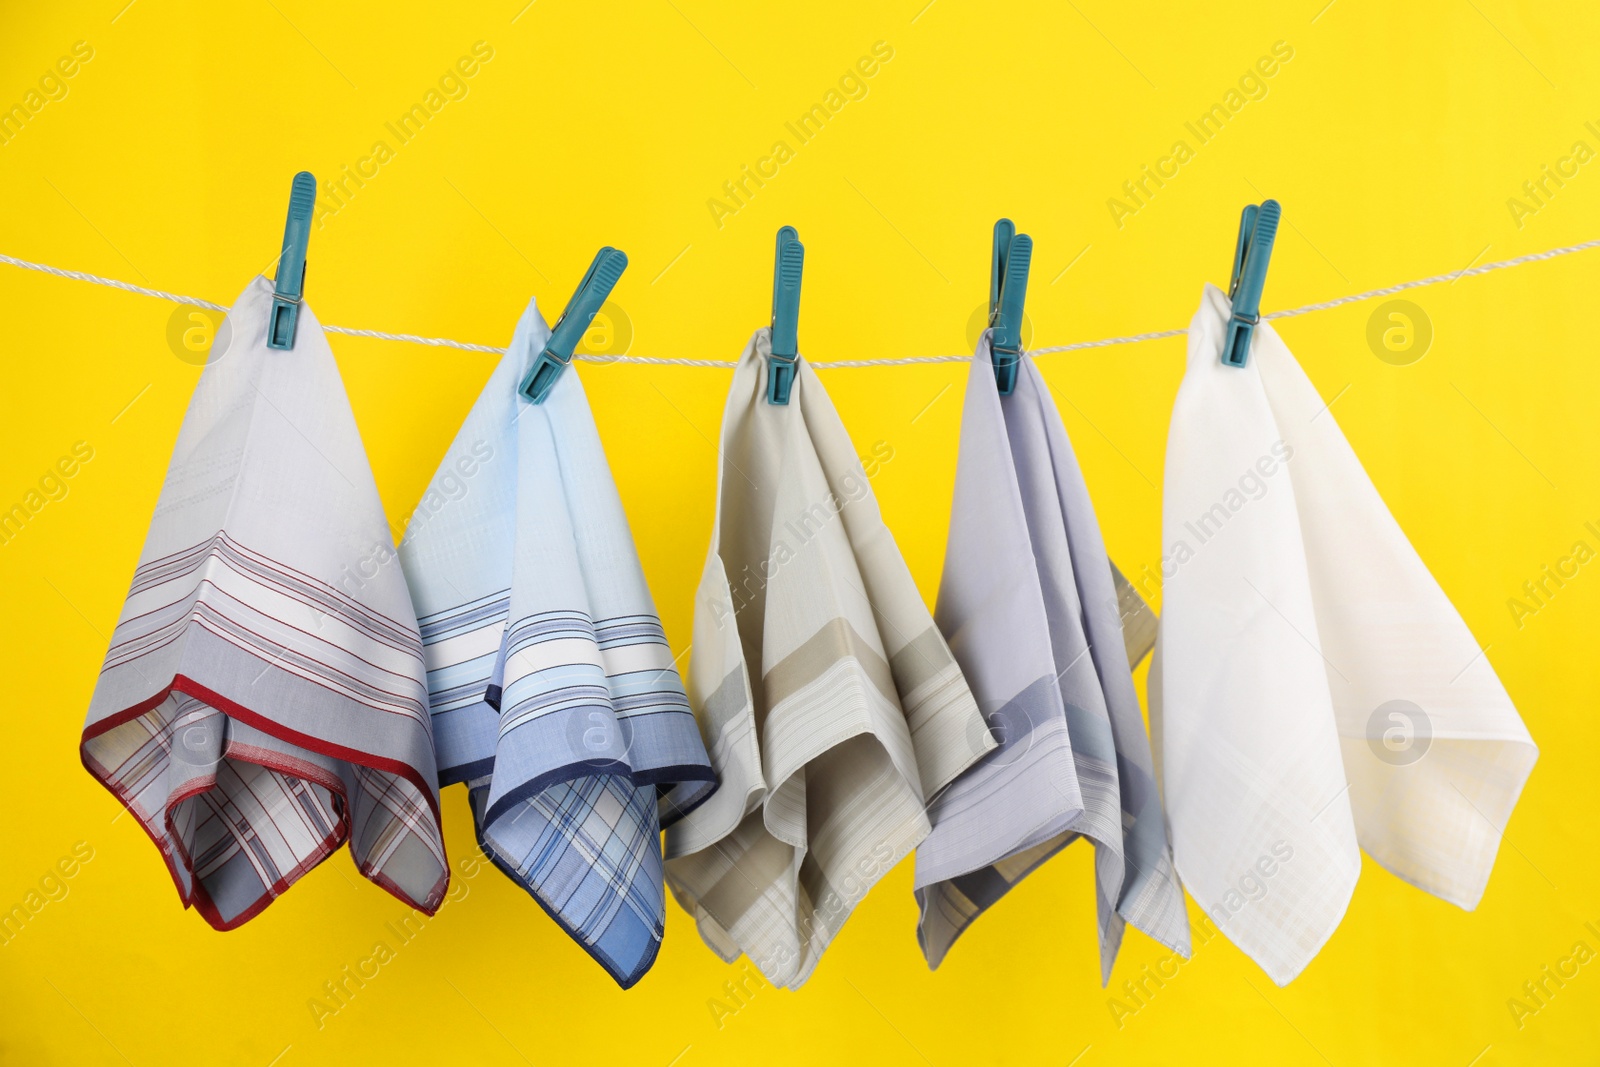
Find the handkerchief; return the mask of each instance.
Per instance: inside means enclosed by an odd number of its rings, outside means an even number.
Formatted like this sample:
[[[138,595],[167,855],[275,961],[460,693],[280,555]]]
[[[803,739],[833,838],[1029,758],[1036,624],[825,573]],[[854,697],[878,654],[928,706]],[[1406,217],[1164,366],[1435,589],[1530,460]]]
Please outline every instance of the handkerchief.
[[[548,327],[530,302],[505,356],[487,382],[408,525],[399,553],[419,614],[442,783],[466,782],[479,839],[486,853],[626,989],[644,975],[656,956],[665,926],[660,829],[691,810],[715,789],[711,768],[637,557],[627,522],[577,373],[568,370],[541,405],[528,404],[516,391],[520,380],[549,337]]]
[[[919,937],[931,967],[975,918],[1035,867],[1080,835],[1093,840],[1103,982],[1108,981],[1127,920],[1187,957],[1190,943],[1183,897],[1174,873],[1148,742],[1130,671],[1145,649],[1125,643],[1121,605],[1133,589],[1115,580],[1085,483],[1048,388],[1030,359],[1022,360],[1014,393],[1003,399],[998,392],[986,331],[971,366],[965,403],[948,549],[935,618],[1001,746],[966,772],[928,806],[933,830],[917,851],[916,889],[922,913]]]
[[[689,687],[722,786],[712,800],[667,832],[669,882],[713,949],[729,960],[744,951],[771,983],[795,988],[811,975],[823,951],[866,892],[929,833],[923,804],[995,744],[960,672],[933,622],[881,517],[861,461],[814,371],[799,361],[789,405],[771,405],[765,399],[771,331],[762,328],[747,346],[735,371],[723,422],[717,519],[697,599]]]
[[[190,403],[133,582],[90,705],[80,749],[84,766],[126,805],[160,849],[186,906],[193,905],[218,930],[245,923],[346,840],[359,871],[407,903],[431,914],[442,901],[448,878],[439,822],[435,763],[416,620],[390,538],[372,476],[327,339],[309,307],[302,305],[293,351],[266,348],[273,286],[259,277],[240,294],[218,335],[232,344],[207,364]]]
[[[1151,687],[1152,713],[1179,876],[1220,928],[1282,986],[1297,976],[1338,926],[1360,871],[1359,845],[1398,876],[1463,908],[1473,909],[1484,891],[1504,828],[1538,752],[1480,647],[1386,508],[1325,404],[1270,325],[1258,325],[1245,368],[1219,363],[1229,301],[1210,285],[1190,329],[1187,372],[1179,391],[1169,435],[1163,511],[1165,602]]]

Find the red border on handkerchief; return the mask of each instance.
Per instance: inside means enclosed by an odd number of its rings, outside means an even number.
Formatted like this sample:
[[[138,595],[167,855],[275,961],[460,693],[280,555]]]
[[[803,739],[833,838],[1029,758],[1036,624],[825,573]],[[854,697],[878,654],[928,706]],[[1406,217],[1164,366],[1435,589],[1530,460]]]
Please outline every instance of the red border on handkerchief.
[[[408,764],[333,744],[283,727],[180,673],[167,687],[152,696],[85,729],[80,740],[80,759],[85,769],[112,792],[157,845],[185,907],[194,906],[215,930],[224,931],[238,928],[264,910],[293,883],[333,853],[349,838],[349,800],[342,781],[327,779],[304,764],[255,749],[240,757],[274,772],[310,780],[340,797],[343,812],[338,830],[318,846],[317,854],[281,877],[262,897],[230,922],[224,921],[196,876],[191,878],[192,893],[185,896],[171,849],[154,834],[121,788],[111,782],[111,775],[93,761],[85,748],[87,742],[150,711],[164,702],[174,690],[188,694],[232,718],[276,738],[334,759],[396,775],[414,785],[426,799],[442,835],[442,819],[434,786],[424,781],[419,772]],[[416,901],[404,893],[394,882],[376,871],[361,870],[362,875],[409,906],[431,917],[442,904],[449,880],[449,865],[446,861],[443,881],[427,901]],[[211,788],[215,780],[206,780],[181,794],[170,805]]]

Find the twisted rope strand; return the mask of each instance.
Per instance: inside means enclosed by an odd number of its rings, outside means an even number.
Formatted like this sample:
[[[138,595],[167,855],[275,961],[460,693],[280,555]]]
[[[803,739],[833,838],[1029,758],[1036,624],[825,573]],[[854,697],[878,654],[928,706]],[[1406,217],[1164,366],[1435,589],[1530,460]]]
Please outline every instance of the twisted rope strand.
[[[1600,240],[1591,240],[1346,296],[1263,315],[1268,320],[1293,317],[1391,295],[1409,290],[1543,261],[1600,247]],[[0,263],[61,278],[81,281],[181,304],[227,313],[228,308],[210,301],[83,272],[61,268],[0,254]],[[322,326],[327,333],[493,354],[504,354],[506,349],[450,339],[326,325]],[[1188,329],[1180,328],[1031,349],[1027,353],[1034,357],[1089,349],[1146,342],[1185,335]],[[611,363],[732,369],[737,361],[706,359],[580,354],[574,358],[597,364]],[[811,362],[813,369],[836,369],[962,362],[971,359],[967,354]]]

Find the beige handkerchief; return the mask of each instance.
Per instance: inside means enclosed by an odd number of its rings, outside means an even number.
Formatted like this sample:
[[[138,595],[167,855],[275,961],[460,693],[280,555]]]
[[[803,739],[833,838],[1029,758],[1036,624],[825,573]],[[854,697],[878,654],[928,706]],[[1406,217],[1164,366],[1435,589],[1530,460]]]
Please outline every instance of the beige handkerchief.
[[[772,983],[796,988],[810,976],[824,950],[866,891],[930,832],[924,803],[995,744],[881,517],[862,465],[819,379],[801,361],[788,406],[765,401],[770,332],[763,329],[749,343],[736,370],[724,418],[717,522],[698,597],[688,689],[722,786],[708,801],[667,832],[667,879],[712,948],[730,960],[744,951]]]

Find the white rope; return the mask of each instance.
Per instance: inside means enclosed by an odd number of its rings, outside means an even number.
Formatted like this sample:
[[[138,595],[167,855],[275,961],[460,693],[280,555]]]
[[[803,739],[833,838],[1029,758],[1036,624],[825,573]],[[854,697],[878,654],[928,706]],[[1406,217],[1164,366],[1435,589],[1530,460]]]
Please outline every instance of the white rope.
[[[86,273],[54,267],[0,254],[0,261],[17,267],[73,280],[84,281],[166,300],[171,302],[202,307],[226,313],[228,308],[202,299],[172,293]]]
[[[1600,239],[1538,252],[1299,307],[1267,313],[1262,317],[1269,320],[1292,317],[1386,296],[1412,289],[1479,275],[1589,250],[1600,246]],[[50,266],[0,254],[0,263],[63,278],[82,281],[186,305],[227,313],[227,307],[199,298],[160,290],[88,273]],[[502,355],[506,349],[448,339],[326,325],[322,328],[328,333]],[[1188,330],[1179,328],[1027,350],[1031,357],[1184,336]],[[813,369],[851,368],[965,362],[971,358],[968,354],[811,362]],[[580,354],[576,358],[591,363],[616,363],[732,369],[736,361],[705,359],[591,355]]]

